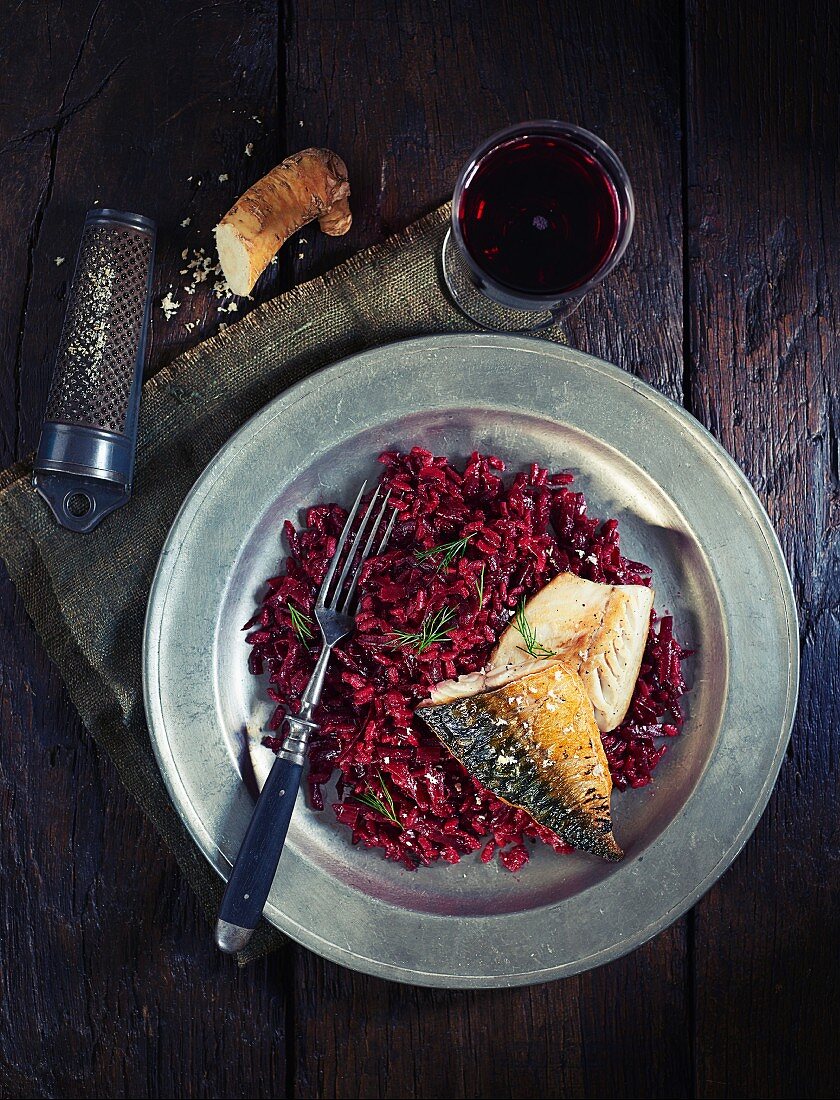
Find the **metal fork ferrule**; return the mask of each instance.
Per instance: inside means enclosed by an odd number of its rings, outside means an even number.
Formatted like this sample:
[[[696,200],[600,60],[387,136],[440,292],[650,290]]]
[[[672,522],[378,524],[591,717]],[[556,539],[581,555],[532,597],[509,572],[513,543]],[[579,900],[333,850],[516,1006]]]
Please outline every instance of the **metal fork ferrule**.
[[[286,721],[287,732],[284,739],[283,746],[277,755],[286,760],[303,766],[305,762],[308,743],[311,734],[319,729],[318,724],[297,716],[287,716]]]

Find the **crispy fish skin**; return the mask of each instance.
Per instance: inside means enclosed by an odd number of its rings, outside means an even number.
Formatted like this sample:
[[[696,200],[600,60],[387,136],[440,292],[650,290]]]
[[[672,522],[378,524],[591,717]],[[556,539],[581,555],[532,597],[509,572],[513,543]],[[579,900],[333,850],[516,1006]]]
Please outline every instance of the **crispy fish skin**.
[[[417,712],[448,749],[481,783],[503,800],[521,808],[577,849],[614,861],[624,857],[613,836],[610,809],[611,777],[591,704],[579,675],[557,661],[539,671],[526,675],[505,686],[454,701],[418,708]]]

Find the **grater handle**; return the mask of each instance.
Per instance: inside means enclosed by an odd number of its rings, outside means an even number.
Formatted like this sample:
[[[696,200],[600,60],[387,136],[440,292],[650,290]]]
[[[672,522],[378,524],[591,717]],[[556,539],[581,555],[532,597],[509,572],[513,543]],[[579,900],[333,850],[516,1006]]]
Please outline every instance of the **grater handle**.
[[[67,529],[82,533],[90,531],[107,515],[127,502],[131,494],[131,487],[79,474],[48,471],[39,471],[33,475],[32,484],[49,506],[58,522]]]

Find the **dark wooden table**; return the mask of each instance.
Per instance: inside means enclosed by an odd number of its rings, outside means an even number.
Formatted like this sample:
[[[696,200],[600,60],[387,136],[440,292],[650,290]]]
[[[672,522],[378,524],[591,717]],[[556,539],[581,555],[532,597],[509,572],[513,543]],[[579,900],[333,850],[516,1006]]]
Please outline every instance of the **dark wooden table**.
[[[530,989],[473,993],[415,990],[353,974],[294,946],[241,972],[211,947],[209,928],[174,863],[76,717],[4,571],[0,577],[0,1090],[4,1097],[810,1097],[834,1095],[838,1059],[838,850],[840,425],[838,329],[838,63],[840,7],[834,0],[493,2],[265,0],[177,3],[76,0],[60,5],[24,0],[0,12],[0,466],[34,450],[83,214],[96,203],[148,212],[160,225],[156,304],[171,286],[182,307],[171,321],[154,308],[151,371],[225,322],[206,283],[185,296],[181,250],[211,246],[210,228],[238,193],[288,153],[312,143],[337,149],[350,165],[355,223],[348,237],[333,241],[311,232],[285,250],[262,297],[269,297],[408,223],[446,198],[460,165],[479,138],[522,117],[558,116],[604,135],[625,160],[639,201],[637,231],[624,263],[571,322],[572,342],[645,378],[691,410],[731,452],[755,485],[780,534],[795,580],[805,652],[799,718],[776,791],[753,837],[729,872],[689,914],[631,956],[579,977]]]

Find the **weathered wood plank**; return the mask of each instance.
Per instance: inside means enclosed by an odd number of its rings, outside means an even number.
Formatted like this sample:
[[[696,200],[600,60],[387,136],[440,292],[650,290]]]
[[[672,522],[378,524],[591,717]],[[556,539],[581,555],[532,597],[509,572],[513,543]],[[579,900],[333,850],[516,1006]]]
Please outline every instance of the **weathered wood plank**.
[[[276,1096],[284,1094],[286,1012],[282,959],[278,956],[241,974],[211,946],[206,920],[157,836],[124,792],[110,763],[86,736],[4,573],[0,585],[0,1090],[2,1096]],[[200,335],[184,328],[188,318],[210,330],[219,316],[207,282],[184,304],[176,319],[167,324],[157,304],[169,283],[180,287],[181,249],[209,245],[209,228],[258,166],[267,168],[277,160],[277,13],[272,2],[142,5],[78,3],[67,5],[8,5],[0,30],[2,201],[0,205],[0,292],[0,463],[4,465],[35,447],[83,214],[96,201],[152,214],[160,226],[151,362],[152,370]],[[254,141],[253,158],[243,152]]]
[[[839,902],[837,821],[838,683],[838,580],[840,576],[838,452],[838,235],[838,59],[840,12],[836,4],[816,1],[795,5],[689,3],[688,142],[692,407],[742,465],[767,507],[792,567],[801,616],[803,674],[798,721],[776,791],[745,853],[696,909],[696,1002],[697,1096],[828,1096],[837,1088],[836,1022],[840,1014],[834,929]]]
[[[611,4],[421,3],[399,7],[382,2],[343,6],[308,0],[295,4],[286,28],[287,146],[330,145],[349,161],[355,223],[348,237],[335,241],[304,230],[305,246],[293,249],[295,275],[299,280],[406,224],[448,197],[460,166],[481,138],[522,118],[554,116],[578,122],[603,135],[624,158],[636,190],[640,218],[634,242],[622,267],[582,307],[569,326],[573,343],[635,371],[679,399],[682,382],[682,300],[679,7],[668,3]],[[582,977],[531,989],[467,994],[410,989],[355,975],[299,950],[295,964],[294,1088],[299,1096],[688,1096],[690,1075],[685,922],[681,922],[629,958]]]

